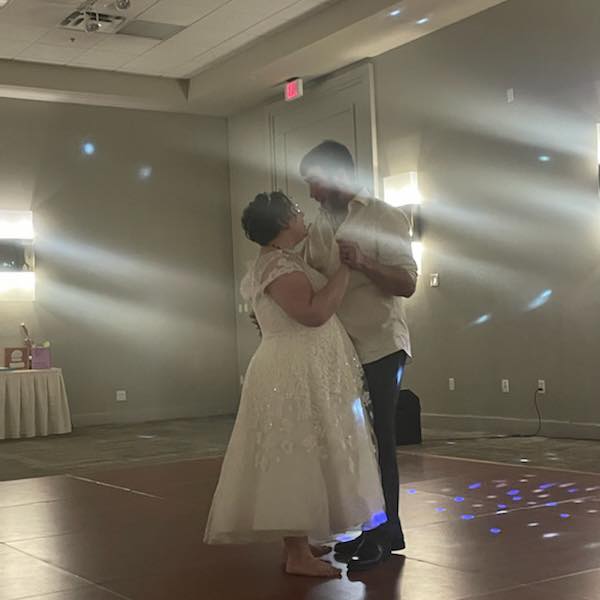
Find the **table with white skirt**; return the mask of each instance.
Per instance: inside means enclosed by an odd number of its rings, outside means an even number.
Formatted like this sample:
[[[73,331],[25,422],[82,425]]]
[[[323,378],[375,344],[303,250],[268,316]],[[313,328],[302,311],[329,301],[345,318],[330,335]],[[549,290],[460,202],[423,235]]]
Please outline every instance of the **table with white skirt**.
[[[8,371],[0,370],[0,439],[23,438],[69,433],[72,429],[70,411],[64,382],[61,369],[53,369]]]

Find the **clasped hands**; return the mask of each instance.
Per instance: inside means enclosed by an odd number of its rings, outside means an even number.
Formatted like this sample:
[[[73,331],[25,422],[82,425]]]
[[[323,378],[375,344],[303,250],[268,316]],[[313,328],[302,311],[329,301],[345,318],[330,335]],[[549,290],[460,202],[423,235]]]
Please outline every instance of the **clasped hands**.
[[[351,269],[361,271],[367,266],[369,260],[367,256],[362,252],[358,244],[355,242],[344,240],[337,240],[339,251],[340,260],[342,264],[347,266]]]

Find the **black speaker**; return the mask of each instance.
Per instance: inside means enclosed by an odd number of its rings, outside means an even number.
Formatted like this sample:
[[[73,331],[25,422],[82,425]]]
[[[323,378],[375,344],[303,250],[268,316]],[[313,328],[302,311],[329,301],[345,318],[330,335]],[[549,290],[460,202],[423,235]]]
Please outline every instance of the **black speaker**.
[[[400,390],[397,406],[396,415],[396,445],[405,445],[418,444],[422,442],[421,421],[421,410],[420,401],[417,395],[409,389]]]

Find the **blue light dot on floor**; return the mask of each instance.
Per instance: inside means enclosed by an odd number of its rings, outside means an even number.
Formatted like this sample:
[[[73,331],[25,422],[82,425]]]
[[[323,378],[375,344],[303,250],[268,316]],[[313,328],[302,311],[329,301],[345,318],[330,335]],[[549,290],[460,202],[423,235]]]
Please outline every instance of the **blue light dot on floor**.
[[[569,494],[570,493],[576,493],[578,490],[578,488],[571,488],[567,490]]]
[[[554,507],[558,505],[558,502],[549,502],[545,504],[547,505],[546,506],[550,507]]]
[[[568,513],[561,513],[560,516],[561,518],[565,519],[570,517],[570,514]]]
[[[489,530],[491,534],[496,535],[500,534],[503,531],[499,528],[493,527],[495,528],[490,528],[490,530]]]
[[[465,498],[463,497],[458,496],[454,498],[454,500],[455,502],[460,503],[465,501]]]
[[[416,494],[417,492],[417,490],[415,489],[409,489],[407,492],[410,494]]]
[[[481,488],[482,484],[478,482],[476,483],[471,484],[467,487],[472,490]]]
[[[439,507],[435,508],[435,511],[439,513],[444,512],[447,510],[446,508],[442,507]]]
[[[520,491],[516,489],[512,489],[507,492],[507,495],[512,496],[518,496],[520,492]]]
[[[522,500],[522,497],[520,496],[513,496],[513,501],[517,501],[517,502]]]
[[[507,507],[507,505],[505,504],[499,504],[496,506],[500,509],[506,509]]]
[[[472,520],[476,517],[474,515],[470,514],[463,514],[462,516],[461,514],[461,519],[464,520]]]

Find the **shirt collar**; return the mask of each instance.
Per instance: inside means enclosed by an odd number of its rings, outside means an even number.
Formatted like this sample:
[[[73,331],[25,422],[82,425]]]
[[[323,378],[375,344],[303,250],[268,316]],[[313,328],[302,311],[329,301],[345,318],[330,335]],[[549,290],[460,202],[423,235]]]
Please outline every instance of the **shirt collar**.
[[[369,204],[370,198],[366,190],[360,190],[350,201],[348,206],[349,212],[361,206],[365,207]],[[322,206],[320,206],[319,209],[324,215],[329,215],[329,212]]]
[[[350,202],[350,205],[357,203],[362,205],[363,206],[367,206],[369,201],[369,199],[366,193],[366,190],[362,190],[354,196]]]

